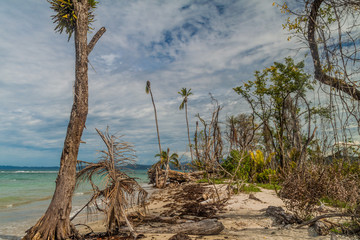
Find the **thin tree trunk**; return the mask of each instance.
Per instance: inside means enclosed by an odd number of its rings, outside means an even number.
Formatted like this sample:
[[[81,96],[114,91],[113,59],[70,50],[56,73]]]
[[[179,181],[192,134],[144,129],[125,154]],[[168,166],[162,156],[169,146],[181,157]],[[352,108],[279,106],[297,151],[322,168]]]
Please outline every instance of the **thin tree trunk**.
[[[194,139],[195,143],[195,149],[196,157],[199,162],[200,159],[200,155],[198,149],[198,131],[199,127],[198,125],[198,121],[196,121],[196,130]]]
[[[187,102],[185,102],[185,110],[186,118],[187,128],[188,138],[190,150],[191,155],[191,159],[193,162],[193,157],[192,146],[190,138],[189,129],[188,115],[187,112]]]
[[[76,52],[74,100],[63,148],[58,176],[56,180],[56,188],[51,202],[46,212],[33,227],[29,229],[23,239],[29,239],[33,240],[40,239],[67,239],[72,235],[76,234],[76,230],[72,225],[70,221],[70,214],[72,207],[72,196],[75,188],[76,176],[76,169],[77,157],[82,134],[84,129],[88,111],[88,59],[88,55],[97,41],[105,31],[105,28],[100,29],[101,34],[96,34],[97,40],[91,43],[90,50],[88,50],[87,42],[88,20],[88,0],[75,1],[73,1],[75,12],[77,19],[75,33],[75,48]]]
[[[167,148],[167,154],[166,165],[165,174],[162,184],[161,183],[161,188],[165,188],[166,187],[166,183],[168,178],[169,170],[170,169],[169,166],[170,150],[171,149]]]
[[[151,89],[151,87],[149,93],[150,91],[150,93],[153,106],[154,110],[155,116],[156,127],[158,140],[159,150],[160,158],[162,153],[162,152],[160,140],[159,130],[157,116],[156,106],[155,105]]]
[[[157,113],[155,104],[152,93],[151,88],[149,88],[149,90],[151,97],[152,102],[154,110],[155,118],[156,127],[158,140],[159,149],[160,159],[161,161],[162,152],[160,139],[158,123],[157,117]],[[155,177],[155,187],[159,187],[159,183],[160,184],[158,180],[159,179],[159,175],[158,166],[156,166]]]

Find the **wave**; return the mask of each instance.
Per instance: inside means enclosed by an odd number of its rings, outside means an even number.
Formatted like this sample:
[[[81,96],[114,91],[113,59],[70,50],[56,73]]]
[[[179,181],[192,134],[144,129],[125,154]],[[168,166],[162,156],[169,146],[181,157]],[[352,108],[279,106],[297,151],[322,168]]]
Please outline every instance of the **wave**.
[[[37,202],[50,200],[53,197],[51,196],[44,196],[46,197],[42,197],[30,199],[21,199],[20,201],[18,197],[10,197],[0,199],[0,209],[9,208],[18,207],[29,204]],[[10,201],[13,203],[8,203],[11,198],[14,199]]]

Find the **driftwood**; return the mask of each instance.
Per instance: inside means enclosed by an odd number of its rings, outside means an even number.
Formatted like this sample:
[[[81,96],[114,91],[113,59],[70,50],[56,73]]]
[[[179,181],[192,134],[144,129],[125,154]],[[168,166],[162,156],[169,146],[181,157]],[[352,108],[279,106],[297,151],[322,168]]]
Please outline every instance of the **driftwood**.
[[[330,213],[332,214],[327,214],[316,217],[308,221],[302,223],[298,226],[296,228],[298,229],[304,226],[312,224],[316,222],[321,219],[327,218],[338,217],[359,217],[359,215],[357,215],[349,213]]]
[[[216,235],[220,233],[225,227],[221,222],[216,219],[205,219],[200,221],[194,222],[196,221],[190,221],[185,223],[177,224],[166,224],[164,223],[158,224],[154,222],[151,224],[151,228],[144,226],[138,226],[137,229],[138,232],[149,233],[170,233],[174,234],[181,233],[191,235]]]
[[[296,223],[297,224],[301,223],[302,221],[294,215],[290,214],[291,213],[286,213],[282,207],[269,206],[266,210],[266,211],[265,215],[268,216],[272,217],[274,220],[275,224],[280,224],[285,225],[292,224]]]
[[[215,235],[219,234],[223,229],[224,231],[224,226],[221,222],[216,219],[207,219],[197,222],[189,223],[185,223],[174,226],[170,228],[175,232],[179,233],[183,233],[191,235]]]
[[[328,235],[329,231],[331,226],[330,226],[326,224],[322,221],[317,221],[308,227],[310,231],[312,230],[314,234],[314,236],[323,236]]]
[[[179,234],[176,234],[169,238],[168,240],[191,240],[191,239],[188,235],[181,233],[177,233]]]
[[[195,181],[195,177],[194,179],[189,173],[182,172],[171,170],[169,170],[168,173],[168,180],[171,182],[178,182],[176,183],[188,182]],[[163,171],[160,173],[162,174],[165,172]]]
[[[167,181],[171,183],[176,183],[193,182],[202,177],[204,173],[203,171],[191,172],[183,172],[172,170],[169,169],[167,173]],[[155,175],[156,168],[152,168],[148,170],[148,175],[150,180],[150,184],[156,182],[156,178],[155,180],[156,174]],[[158,169],[158,181],[160,182],[164,180],[166,173],[166,171],[162,169]]]

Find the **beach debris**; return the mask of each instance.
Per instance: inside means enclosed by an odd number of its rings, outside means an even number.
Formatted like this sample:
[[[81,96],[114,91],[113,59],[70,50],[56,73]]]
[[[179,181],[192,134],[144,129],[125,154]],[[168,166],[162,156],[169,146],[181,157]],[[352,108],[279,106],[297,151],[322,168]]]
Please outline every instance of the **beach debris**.
[[[275,225],[283,225],[296,224],[300,224],[302,221],[294,215],[286,212],[285,211],[282,207],[269,206],[266,210],[265,215],[273,218]]]
[[[205,219],[200,221],[194,222],[194,221],[178,224],[155,223],[155,222],[151,223],[150,227],[148,226],[138,226],[139,232],[148,233],[164,233],[181,234],[179,233],[190,235],[216,235],[221,233],[225,228],[222,222],[215,219]]]
[[[168,183],[177,183],[179,184],[187,182],[194,182],[198,179],[200,179],[203,175],[203,171],[191,172],[184,172],[168,169],[167,174],[167,178],[166,178]],[[161,182],[165,180],[166,172],[165,170],[159,168],[153,167],[148,170],[148,175],[150,182],[148,183],[153,184],[157,183],[156,182],[156,175],[158,178],[158,182]],[[158,171],[158,174],[156,174],[156,171]]]
[[[319,220],[314,223],[310,225],[308,230],[312,235],[316,237],[317,236],[324,236],[329,234],[329,230],[331,226],[329,226],[324,222],[320,220]]]
[[[169,228],[175,232],[179,233],[183,233],[191,235],[216,235],[223,231],[225,227],[224,226],[221,222],[216,219],[204,219],[204,220],[196,222],[186,223],[175,225]]]
[[[181,233],[177,233],[179,234],[176,234],[169,238],[168,240],[191,240],[191,239],[187,234]]]
[[[132,164],[135,160],[134,150],[132,145],[122,140],[118,137],[109,134],[108,127],[104,133],[96,129],[96,130],[106,146],[106,150],[100,151],[101,155],[99,161],[94,163],[79,161],[83,165],[77,175],[77,182],[90,182],[93,191],[93,195],[91,199],[87,204],[93,203],[99,212],[105,213],[105,224],[107,233],[112,234],[118,233],[119,229],[125,222],[131,234],[136,238],[137,234],[133,226],[128,217],[130,213],[140,215],[145,215],[145,203],[147,196],[147,192],[133,179],[123,172],[123,167]],[[97,180],[101,177],[100,184]]]
[[[261,202],[262,204],[263,202],[263,201],[256,197],[254,197],[256,196],[252,193],[249,194],[249,199],[250,199]]]

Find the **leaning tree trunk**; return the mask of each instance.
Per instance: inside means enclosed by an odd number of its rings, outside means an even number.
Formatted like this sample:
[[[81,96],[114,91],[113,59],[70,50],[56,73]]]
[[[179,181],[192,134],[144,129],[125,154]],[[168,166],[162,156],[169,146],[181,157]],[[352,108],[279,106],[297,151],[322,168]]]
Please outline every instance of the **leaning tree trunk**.
[[[63,149],[61,157],[60,168],[56,182],[56,188],[51,202],[46,212],[33,227],[29,229],[23,239],[68,239],[71,235],[75,235],[76,231],[70,221],[70,214],[72,207],[72,197],[75,186],[76,176],[76,169],[77,157],[81,138],[87,117],[88,109],[88,55],[98,40],[105,31],[105,28],[101,28],[94,37],[88,47],[87,42],[88,20],[88,0],[74,1],[74,7],[77,18],[75,33],[75,44],[76,56],[75,73],[74,100]]]

